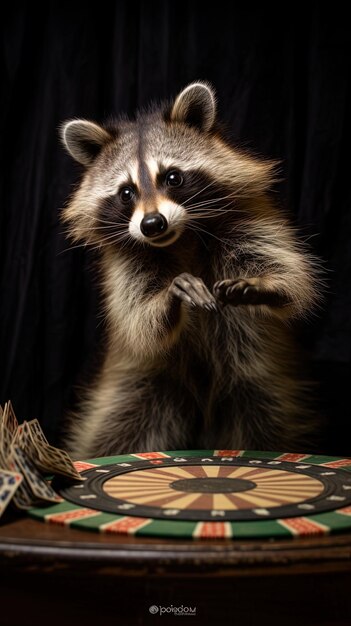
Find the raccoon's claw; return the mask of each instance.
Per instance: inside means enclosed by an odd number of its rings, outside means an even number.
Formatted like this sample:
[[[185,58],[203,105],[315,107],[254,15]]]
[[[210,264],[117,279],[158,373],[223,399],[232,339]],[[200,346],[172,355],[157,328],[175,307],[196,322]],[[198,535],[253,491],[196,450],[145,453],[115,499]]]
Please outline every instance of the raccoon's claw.
[[[214,297],[206,287],[201,278],[195,277],[187,273],[183,273],[176,277],[175,277],[171,284],[170,289],[171,293],[194,308],[197,307],[203,308],[208,311],[216,311],[217,309],[216,301]]]
[[[239,279],[229,279],[216,282],[213,288],[214,297],[222,304],[230,304],[234,306],[243,305],[256,305],[283,306],[287,304],[286,298],[283,294],[265,289],[261,286],[261,282],[259,278],[245,279],[237,278]]]

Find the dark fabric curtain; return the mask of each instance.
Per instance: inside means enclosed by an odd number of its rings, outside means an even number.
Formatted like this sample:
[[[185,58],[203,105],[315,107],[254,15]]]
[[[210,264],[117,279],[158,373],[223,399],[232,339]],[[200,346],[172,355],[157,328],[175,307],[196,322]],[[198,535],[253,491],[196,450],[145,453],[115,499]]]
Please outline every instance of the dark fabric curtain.
[[[33,4],[12,2],[2,20],[2,89],[1,126],[2,139],[1,194],[1,402],[11,398],[20,419],[39,417],[50,439],[58,442],[66,409],[75,401],[74,387],[99,352],[102,325],[91,253],[82,248],[70,249],[58,214],[80,173],[58,143],[58,128],[64,119],[75,117],[102,119],[121,112],[130,113],[151,100],[171,96],[193,79],[208,79],[217,90],[221,115],[235,143],[266,157],[280,160],[282,181],[274,192],[288,208],[315,252],[324,259],[329,284],[323,309],[300,329],[320,384],[321,407],[330,421],[324,448],[330,452],[351,455],[351,444],[347,441],[351,355],[351,268],[350,231],[351,227],[349,159],[347,150],[350,122],[350,41],[348,20],[336,7],[307,2],[301,9],[295,3],[254,6],[219,1],[207,7],[201,2],[135,1],[122,0],[116,3],[46,2],[39,11]]]

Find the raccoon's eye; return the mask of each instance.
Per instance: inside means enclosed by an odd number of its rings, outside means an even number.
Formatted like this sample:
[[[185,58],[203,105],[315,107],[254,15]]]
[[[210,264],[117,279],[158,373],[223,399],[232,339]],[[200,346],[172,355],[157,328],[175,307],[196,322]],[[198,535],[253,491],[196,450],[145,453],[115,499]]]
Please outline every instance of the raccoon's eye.
[[[134,190],[131,186],[126,186],[122,188],[121,189],[119,193],[119,194],[121,201],[125,204],[130,203],[133,198],[135,194]]]
[[[166,185],[172,187],[178,187],[182,185],[183,183],[183,176],[178,171],[174,170],[172,170],[166,174]]]

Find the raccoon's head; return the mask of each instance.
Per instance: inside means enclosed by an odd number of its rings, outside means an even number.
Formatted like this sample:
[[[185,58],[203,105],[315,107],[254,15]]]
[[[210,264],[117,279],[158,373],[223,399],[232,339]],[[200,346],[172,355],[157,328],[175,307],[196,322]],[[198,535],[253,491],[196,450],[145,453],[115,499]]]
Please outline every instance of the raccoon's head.
[[[237,197],[259,195],[270,183],[271,163],[261,161],[232,149],[222,138],[216,123],[216,100],[212,87],[204,82],[195,82],[186,87],[173,102],[147,112],[139,113],[133,121],[122,119],[112,124],[101,126],[87,120],[71,120],[62,126],[62,139],[69,153],[86,168],[81,184],[63,213],[63,219],[69,223],[69,230],[74,239],[97,245],[126,245],[137,242],[157,247],[171,246],[187,228],[194,228],[200,219],[210,220],[232,209]]]

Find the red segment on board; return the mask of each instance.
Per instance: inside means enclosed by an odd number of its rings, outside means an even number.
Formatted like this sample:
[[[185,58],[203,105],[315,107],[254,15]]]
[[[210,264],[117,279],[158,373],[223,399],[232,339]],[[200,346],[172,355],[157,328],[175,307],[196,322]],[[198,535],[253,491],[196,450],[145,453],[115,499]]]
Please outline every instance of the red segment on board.
[[[324,535],[328,530],[328,528],[316,522],[303,517],[290,518],[280,519],[279,522],[284,526],[290,530],[293,534],[301,536],[308,535]]]
[[[169,455],[165,454],[161,452],[149,452],[145,453],[140,453],[132,454],[131,456],[138,458],[145,459],[152,459],[165,458],[169,458]]]
[[[125,517],[109,524],[106,524],[103,528],[104,532],[109,532],[113,533],[114,532],[126,534],[129,533],[134,532],[147,523],[149,523],[149,519],[138,517]]]
[[[297,462],[307,458],[310,455],[298,453],[287,453],[277,457],[277,460],[284,461]]]
[[[100,511],[95,510],[91,509],[76,509],[76,510],[54,514],[48,515],[46,516],[46,520],[50,523],[56,523],[61,525],[65,525],[68,522],[88,517],[95,515],[100,515]]]
[[[197,537],[216,538],[222,538],[228,536],[226,532],[226,522],[203,522],[199,528],[197,535]]]
[[[351,466],[351,459],[340,459],[340,460],[328,462],[327,463],[323,463],[320,465],[324,467],[337,468],[341,468],[345,466]]]
[[[341,508],[336,510],[335,513],[341,514],[344,515],[351,516],[351,505],[343,508]]]
[[[243,452],[243,450],[216,450],[214,454],[216,456],[223,456],[236,457],[240,456]]]
[[[91,468],[98,467],[98,465],[82,461],[74,461],[73,464],[77,471],[80,472]]]

